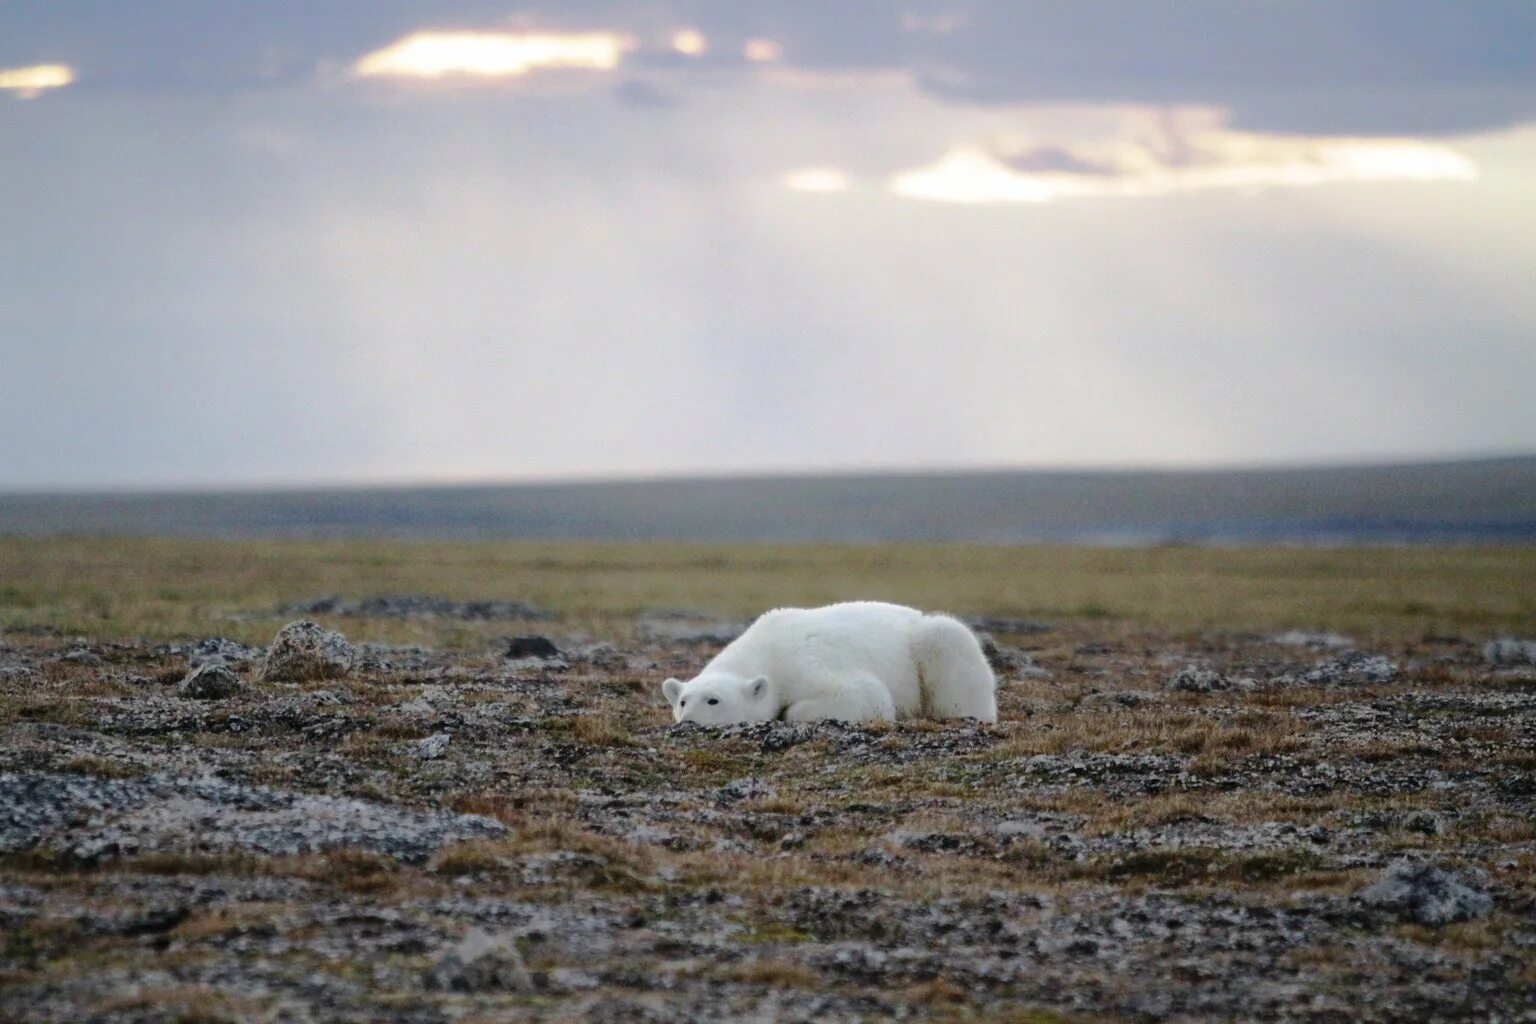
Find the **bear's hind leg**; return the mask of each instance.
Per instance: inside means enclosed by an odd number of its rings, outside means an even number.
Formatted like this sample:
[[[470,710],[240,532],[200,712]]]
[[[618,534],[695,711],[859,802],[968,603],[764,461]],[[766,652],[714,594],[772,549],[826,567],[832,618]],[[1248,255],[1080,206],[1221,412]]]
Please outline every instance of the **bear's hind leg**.
[[[923,705],[927,713],[936,718],[975,718],[985,722],[997,722],[995,678],[976,637],[965,625],[947,616],[927,615],[913,634],[913,653],[920,675]]]
[[[835,695],[798,701],[786,707],[783,717],[787,721],[838,720],[848,722],[896,721],[896,709],[889,689],[875,676],[855,676],[840,680]]]

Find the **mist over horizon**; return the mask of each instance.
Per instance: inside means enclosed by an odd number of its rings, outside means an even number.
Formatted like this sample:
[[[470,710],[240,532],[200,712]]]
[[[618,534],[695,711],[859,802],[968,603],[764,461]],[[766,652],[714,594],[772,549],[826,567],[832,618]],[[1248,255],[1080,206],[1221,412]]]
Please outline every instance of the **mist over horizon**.
[[[1536,542],[1536,456],[1389,465],[1207,470],[908,472],[676,478],[526,483],[131,492],[0,494],[0,536],[109,536],[681,541],[702,542],[945,542],[1096,545],[1217,544],[1507,544]]]

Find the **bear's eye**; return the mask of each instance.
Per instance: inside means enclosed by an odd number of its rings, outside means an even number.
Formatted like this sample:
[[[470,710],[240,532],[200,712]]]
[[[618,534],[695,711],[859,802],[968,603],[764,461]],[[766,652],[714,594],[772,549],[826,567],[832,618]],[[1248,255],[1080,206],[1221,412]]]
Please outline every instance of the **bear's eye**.
[[[719,702],[719,700],[715,698],[710,698],[707,703],[710,705],[717,705]]]
[[[681,707],[685,707],[686,705],[686,699],[684,699],[679,702],[679,706]]]

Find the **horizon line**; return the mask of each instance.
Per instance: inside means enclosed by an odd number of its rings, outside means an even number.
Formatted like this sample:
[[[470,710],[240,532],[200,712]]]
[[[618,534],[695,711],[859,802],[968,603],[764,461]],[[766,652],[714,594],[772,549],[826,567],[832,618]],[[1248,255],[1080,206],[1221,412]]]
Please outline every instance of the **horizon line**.
[[[37,487],[0,485],[0,498],[86,497],[279,493],[351,492],[443,489],[454,490],[484,490],[518,488],[591,487],[665,483],[688,484],[842,479],[882,479],[1025,475],[1101,476],[1151,474],[1190,475],[1396,469],[1478,463],[1536,460],[1536,448],[1514,452],[1415,456],[1386,456],[1376,459],[1347,456],[1337,458],[1256,460],[1207,463],[1169,462],[1007,465],[993,464],[935,466],[913,465],[729,469],[711,469],[561,476],[487,477],[346,478],[327,480],[288,480],[71,484]]]

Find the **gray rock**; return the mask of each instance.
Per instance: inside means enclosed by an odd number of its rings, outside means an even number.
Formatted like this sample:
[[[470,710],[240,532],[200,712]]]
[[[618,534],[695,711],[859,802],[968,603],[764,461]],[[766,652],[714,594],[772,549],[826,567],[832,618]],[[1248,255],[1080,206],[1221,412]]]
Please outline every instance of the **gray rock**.
[[[1536,665],[1536,641],[1511,638],[1500,638],[1489,642],[1483,649],[1483,657],[1486,662],[1493,665]]]
[[[1233,684],[1225,675],[1203,666],[1189,665],[1181,669],[1168,680],[1168,688],[1175,690],[1193,692],[1210,692],[1230,689]]]
[[[351,671],[356,659],[356,651],[341,634],[308,621],[298,621],[284,626],[275,637],[263,664],[262,675],[266,680],[291,682],[342,677]]]
[[[425,973],[425,983],[428,988],[451,992],[474,993],[492,991],[533,992],[533,982],[511,935],[493,934],[476,927],[451,948]]]
[[[425,760],[430,760],[439,758],[443,755],[452,739],[452,734],[444,732],[432,735],[420,741],[414,749],[415,756]]]
[[[38,679],[39,675],[34,669],[21,665],[5,665],[0,667],[0,681],[29,681]]]
[[[504,654],[505,658],[514,660],[530,658],[549,659],[557,659],[561,657],[561,652],[554,642],[543,636],[521,636],[511,638],[508,642],[508,647]]]
[[[1018,678],[1048,678],[1050,673],[1036,665],[1032,657],[1026,652],[1016,647],[997,644],[991,635],[984,633],[978,633],[978,638],[990,666],[999,676]]]
[[[247,852],[269,856],[294,855],[343,848],[363,849],[412,863],[423,862],[446,843],[503,836],[504,825],[483,816],[416,810],[357,799],[311,795],[237,784],[213,777],[112,779],[60,774],[0,774],[0,853],[40,848],[86,863],[140,853],[206,853]]]
[[[1379,684],[1393,682],[1399,677],[1399,667],[1384,656],[1352,652],[1332,659],[1294,678],[1296,682],[1308,685],[1337,686]]]
[[[1438,926],[1485,916],[1492,908],[1492,897],[1468,885],[1459,877],[1432,864],[1409,858],[1402,858],[1390,864],[1382,878],[1359,893],[1358,898],[1366,904],[1385,910],[1401,918],[1429,926]]]
[[[748,777],[734,780],[716,790],[716,798],[722,801],[734,802],[752,799],[770,799],[776,796],[776,791],[758,778]]]
[[[261,659],[264,653],[262,649],[249,646],[225,637],[210,637],[182,645],[176,645],[169,648],[167,653],[180,654],[186,658],[190,667],[195,669],[207,664],[219,664],[231,667],[241,667],[253,664]]]
[[[221,663],[210,662],[192,670],[179,685],[177,695],[182,698],[204,700],[219,700],[238,695],[244,689],[244,685],[232,671]]]

